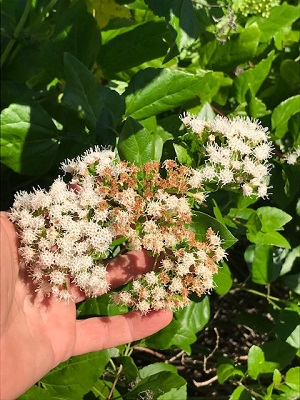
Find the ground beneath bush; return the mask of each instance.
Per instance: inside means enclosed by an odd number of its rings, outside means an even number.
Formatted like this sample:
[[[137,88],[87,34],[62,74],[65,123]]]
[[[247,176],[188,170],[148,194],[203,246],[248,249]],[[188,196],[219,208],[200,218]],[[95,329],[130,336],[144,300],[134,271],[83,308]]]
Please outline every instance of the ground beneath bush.
[[[235,387],[231,384],[227,383],[219,384],[217,379],[216,368],[218,358],[224,356],[234,360],[235,364],[247,366],[247,355],[250,348],[254,344],[259,346],[267,340],[267,336],[256,333],[253,329],[237,323],[236,320],[242,313],[262,313],[268,316],[268,302],[264,299],[239,289],[236,289],[222,297],[213,294],[210,296],[211,312],[211,318],[209,323],[204,330],[199,333],[197,341],[192,346],[192,354],[188,355],[182,351],[174,351],[160,352],[141,348],[135,349],[133,356],[137,365],[141,366],[156,362],[167,362],[177,367],[180,375],[186,379],[188,386],[188,398],[191,400],[202,399],[228,399]]]

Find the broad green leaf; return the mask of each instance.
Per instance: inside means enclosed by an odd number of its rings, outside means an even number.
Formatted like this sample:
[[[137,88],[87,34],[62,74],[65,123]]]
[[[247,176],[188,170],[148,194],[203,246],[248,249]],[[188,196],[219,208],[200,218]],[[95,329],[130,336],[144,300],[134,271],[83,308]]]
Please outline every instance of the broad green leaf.
[[[133,389],[126,393],[126,399],[135,400],[140,397],[142,393],[150,392],[153,399],[157,399],[161,395],[166,392],[170,391],[171,389],[178,388],[186,384],[186,381],[180,376],[176,372],[176,374],[169,371],[162,371],[146,378],[141,380],[138,384],[133,387]]]
[[[290,97],[279,104],[274,110],[272,114],[272,130],[274,130],[276,138],[280,139],[284,137],[284,136],[288,130],[288,124],[289,120],[292,116],[300,111],[300,95],[295,95],[297,96]]]
[[[102,96],[101,95],[101,87],[97,82],[95,78],[88,68],[77,59],[70,54],[66,53],[64,57],[64,61],[66,81],[66,86],[62,100],[62,104],[76,113],[80,118],[84,119],[90,129],[95,130],[97,119],[104,105]]]
[[[280,311],[280,315],[278,321],[277,319],[276,333],[279,338],[298,350],[300,347],[300,314],[295,311],[289,309],[285,309]]]
[[[119,138],[118,146],[117,147],[120,158],[134,163],[137,165],[141,165],[152,160],[160,161],[160,159],[162,154],[163,140],[157,133],[149,131],[133,118],[128,117],[125,122]]]
[[[291,290],[299,295],[300,295],[300,273],[296,273],[296,274],[285,275],[283,278],[283,281],[286,286]]]
[[[280,271],[280,267],[276,266],[273,261],[273,246],[267,245],[258,244],[255,246],[249,246],[245,253],[245,257],[248,262],[251,262],[251,273],[252,281],[258,284],[267,284],[277,279],[279,275]]]
[[[62,78],[64,75],[64,54],[69,53],[89,68],[92,68],[94,64],[101,45],[101,34],[96,21],[93,17],[87,10],[86,1],[81,1],[72,2],[67,6],[59,7],[59,12],[52,13],[51,17],[49,21],[48,31],[46,36],[44,42],[40,43],[40,50],[43,67],[51,78]],[[45,19],[42,23],[38,24],[36,28],[40,36],[40,26],[45,26]],[[39,12],[43,13],[43,7]]]
[[[118,366],[122,366],[122,374],[124,374],[129,382],[133,381],[137,378],[139,371],[134,361],[131,357],[127,356],[120,356],[113,359],[114,363]]]
[[[88,9],[97,21],[99,27],[102,28],[106,26],[112,20],[116,18],[123,18],[130,19],[131,16],[130,11],[126,6],[120,5],[113,0],[104,0],[100,1],[96,0],[87,0]]]
[[[4,109],[1,114],[1,137],[0,141],[1,147],[1,162],[16,172],[20,174],[36,176],[45,174],[52,166],[57,153],[60,141],[57,128],[50,117],[42,107],[38,104],[32,105],[11,104],[8,108]]]
[[[253,379],[257,379],[261,374],[273,374],[275,369],[281,369],[288,364],[293,357],[294,357],[296,350],[291,347],[280,341],[272,341],[264,344],[261,348],[257,346],[253,345],[250,349],[248,355],[248,372],[249,376]]]
[[[38,386],[33,386],[29,389],[23,394],[16,399],[19,400],[33,400],[37,399],[42,400],[53,400],[51,399],[58,400],[63,400],[63,398],[59,395],[53,395],[52,393],[45,389]]]
[[[167,10],[166,19],[170,27],[171,41],[170,50],[164,61],[165,62],[169,61],[174,57],[178,55],[182,50],[192,44],[198,36],[198,29],[199,24],[191,0],[171,0],[171,3]]]
[[[113,395],[113,397],[117,398],[121,398],[121,393],[114,387],[113,389],[113,382],[107,380],[102,376],[94,385],[88,393],[86,397],[94,399],[101,398],[107,399],[108,397]]]
[[[277,206],[284,210],[293,200],[297,195],[299,198],[300,166],[294,165],[294,166],[286,164],[280,165],[275,164],[272,170],[272,172],[270,184],[277,189],[273,191],[272,198]],[[299,131],[299,124],[297,128]]]
[[[60,364],[41,379],[43,385],[51,394],[63,396],[62,398],[71,400],[82,399],[82,396],[88,392],[96,381],[97,381],[103,372],[110,358],[110,352],[107,350],[103,350],[74,357]]]
[[[211,121],[215,118],[216,114],[212,107],[211,106],[208,102],[205,102],[202,107],[200,111],[197,116],[200,119],[207,121]]]
[[[230,397],[229,396],[229,400],[253,400],[253,398],[249,392],[250,391],[246,390],[243,386],[238,386],[232,393]]]
[[[291,59],[287,59],[283,60],[280,66],[280,71],[281,75],[285,81],[292,89],[297,89],[300,85],[300,78],[299,63]]]
[[[94,316],[106,315],[110,316],[122,314],[127,312],[128,308],[125,306],[118,306],[112,303],[111,299],[110,294],[105,294],[101,296],[96,298],[91,298],[84,301],[77,307],[77,318],[84,318]]]
[[[178,389],[172,389],[168,392],[158,397],[158,400],[186,400],[187,398],[187,385],[183,385]]]
[[[299,393],[300,393],[300,368],[299,366],[297,367],[291,368],[287,371],[285,379],[286,384],[291,388]]]
[[[291,28],[294,21],[297,20],[299,13],[297,7],[291,5],[285,4],[275,7],[270,10],[270,17],[266,18],[259,16],[250,18],[246,24],[246,28],[254,24],[259,26],[259,38],[260,42],[269,42],[277,36],[282,36],[282,34],[286,34]],[[281,46],[277,46],[277,48],[281,48]]]
[[[277,369],[275,369],[273,375],[273,382],[275,385],[279,385],[282,379],[282,376],[279,370]]]
[[[275,230],[281,229],[286,223],[290,221],[292,217],[290,215],[279,209],[274,207],[270,207],[261,207],[257,209],[256,214],[252,214],[248,221],[246,225],[248,229],[247,238],[253,243],[263,245],[272,245],[286,248],[290,248],[290,243],[279,233]]]
[[[244,372],[240,369],[234,366],[233,362],[231,362],[231,360],[226,361],[226,358],[224,357],[221,362],[217,367],[217,373],[218,381],[221,385],[222,384],[227,380],[233,376],[238,376],[245,377]]]
[[[203,329],[208,322],[210,317],[210,305],[208,296],[205,296],[202,301],[198,302],[192,302],[188,304],[188,306],[183,309],[176,312],[175,317],[176,321],[180,323],[180,328],[174,333],[169,345],[176,348],[180,348],[184,350],[189,354],[191,353],[190,345],[194,343],[197,339],[196,334]]]
[[[163,39],[167,32],[167,28],[165,23],[160,21],[150,21],[137,26],[127,32],[121,33],[110,40],[101,47],[101,51],[99,53],[98,61],[107,78],[118,72],[126,70],[146,62],[163,56],[167,53],[168,45]]]
[[[196,334],[208,323],[210,316],[210,308],[209,299],[206,295],[200,302],[190,302],[187,307],[175,313],[175,317],[169,325],[159,332],[141,341],[141,344],[153,348],[157,349],[180,348],[190,354],[191,350],[190,345],[194,343],[197,339]]]
[[[167,349],[172,348],[172,341],[174,337],[177,333],[178,332],[180,331],[181,327],[180,323],[174,319],[173,319],[170,324],[160,331],[144,339],[139,342],[140,345],[143,346],[155,349]],[[190,339],[189,343],[192,343],[195,338],[193,334]],[[189,349],[188,345],[187,344],[187,349]]]
[[[300,245],[297,246],[290,251],[288,253],[286,256],[282,266],[281,272],[280,274],[281,276],[291,272],[294,266],[296,267],[297,263],[299,263],[300,255]]]
[[[228,263],[222,262],[221,266],[219,266],[218,273],[214,275],[214,281],[215,285],[214,289],[216,293],[220,295],[224,295],[230,291],[233,281],[232,279],[230,270],[227,264]]]
[[[292,361],[295,356],[297,349],[291,346],[287,343],[279,339],[275,339],[264,343],[261,347],[265,355],[266,363],[263,368],[263,373],[273,373],[275,368],[281,370],[287,366]]]
[[[175,108],[181,105],[188,100],[195,98],[196,95],[200,93],[202,87],[204,87],[211,74],[211,71],[205,71],[201,74],[195,75],[181,71],[168,69],[169,68],[161,69],[148,68],[139,72],[133,77],[125,93],[126,99],[126,116],[131,116],[137,119],[143,119]]]
[[[279,233],[275,231],[271,232],[267,232],[267,233],[262,232],[258,232],[254,234],[249,232],[247,233],[247,237],[249,241],[258,245],[267,245],[276,246],[286,248],[290,248],[290,245],[288,241]]]
[[[174,148],[176,155],[176,157],[179,163],[187,166],[191,166],[193,162],[193,159],[189,151],[189,146],[183,142],[179,144],[175,143],[173,143]]]
[[[208,296],[204,296],[203,300],[197,303],[196,302],[192,302],[186,307],[176,312],[175,315],[176,320],[179,321],[182,327],[187,328],[195,333],[201,331],[208,322],[210,318],[210,305]]]
[[[266,206],[268,207],[261,207],[257,209],[257,214],[262,224],[262,226],[261,230],[265,232],[268,232],[274,230],[280,230],[284,225],[290,221],[291,221],[292,217],[284,211],[274,207],[270,207]]]
[[[254,96],[252,92],[252,89],[250,88],[246,96],[247,104],[246,109],[247,115],[255,119],[260,118],[271,113],[271,111],[267,110],[266,104],[260,99]]]
[[[170,364],[162,363],[156,362],[158,363],[153,363],[148,365],[144,367],[139,370],[139,375],[141,379],[144,379],[152,375],[154,375],[160,372],[164,371],[168,371],[174,373],[178,373],[176,367]]]
[[[234,318],[234,322],[240,325],[243,325],[256,332],[260,334],[269,334],[274,328],[274,323],[268,318],[267,317],[257,313],[256,313],[243,312],[239,314]]]
[[[219,234],[222,240],[222,247],[226,249],[232,246],[236,241],[236,239],[227,228],[214,218],[204,213],[200,212],[193,212],[193,223],[189,224],[189,228],[194,232],[195,232],[197,240],[202,241],[204,240],[208,228],[212,228],[215,232]]]
[[[269,73],[275,56],[275,52],[271,51],[268,56],[268,57],[262,60],[256,65],[252,68],[249,68],[239,75],[237,77],[234,81],[234,89],[235,89],[238,102],[241,103],[245,101],[245,96],[250,87],[252,93],[255,95],[264,81],[267,77]]]
[[[245,29],[239,34],[232,36],[231,39],[224,44],[222,44],[216,40],[210,42],[201,49],[200,54],[205,64],[205,57],[206,59],[207,67],[213,70],[222,71],[231,71],[241,64],[250,60],[256,55],[257,49],[259,42],[260,31],[257,25],[253,24],[253,25]]]
[[[257,379],[263,368],[264,362],[265,364],[265,359],[263,350],[259,347],[255,345],[253,345],[250,349],[248,355],[248,361],[247,359],[248,365],[248,371],[247,369],[249,376],[253,379]]]

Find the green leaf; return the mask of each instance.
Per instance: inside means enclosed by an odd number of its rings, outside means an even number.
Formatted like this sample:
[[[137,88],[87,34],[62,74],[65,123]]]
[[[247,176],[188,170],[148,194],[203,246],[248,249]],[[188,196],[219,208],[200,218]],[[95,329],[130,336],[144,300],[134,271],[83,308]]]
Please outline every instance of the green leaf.
[[[186,400],[187,398],[187,385],[183,385],[178,389],[172,389],[168,392],[158,397],[158,400]]]
[[[297,349],[300,348],[300,314],[295,311],[289,309],[285,309],[280,311],[280,315],[278,321],[277,319],[276,333],[279,338],[293,347]]]
[[[256,119],[269,114],[272,112],[268,110],[264,102],[260,99],[256,97],[252,94],[252,90],[251,87],[248,93],[247,91],[246,99],[247,103],[246,110],[247,114],[253,118]]]
[[[283,78],[288,85],[293,89],[295,89],[299,88],[300,84],[300,76],[299,63],[291,59],[286,59],[284,60],[283,60],[280,66],[280,73]]]
[[[259,347],[255,345],[253,345],[250,349],[248,355],[248,372],[249,376],[253,379],[257,379],[261,372],[264,364],[265,362],[265,358],[263,350]]]
[[[112,303],[110,294],[105,294],[101,296],[96,298],[91,298],[84,301],[78,305],[77,310],[77,317],[80,318],[86,318],[86,317],[106,315],[110,316],[122,314],[127,312],[128,308],[124,306],[118,306]]]
[[[175,317],[176,321],[180,323],[180,328],[173,335],[169,344],[171,346],[185,350],[189,355],[191,351],[190,345],[194,343],[197,339],[196,334],[203,329],[208,322],[210,318],[210,305],[208,296],[205,296],[202,301],[198,302],[192,302],[188,304],[188,306],[183,309],[176,312]]]
[[[169,61],[174,57],[178,55],[182,50],[192,44],[198,36],[198,23],[195,11],[192,4],[192,0],[172,0],[166,16],[170,29],[172,41],[169,52],[164,61],[165,62]]]
[[[161,363],[157,362],[158,363],[153,363],[148,365],[144,367],[139,370],[139,375],[141,379],[144,379],[152,375],[154,375],[160,372],[164,371],[168,371],[174,373],[178,373],[176,367],[170,364]]]
[[[276,138],[280,139],[284,137],[284,136],[288,130],[288,123],[290,118],[299,111],[300,99],[300,95],[295,95],[297,96],[290,97],[279,104],[274,110],[272,114],[272,130],[274,130]]]
[[[37,386],[33,386],[29,389],[23,394],[16,399],[19,400],[33,400],[37,399],[42,400],[53,400],[51,399],[58,400],[63,400],[61,396],[59,395],[54,395],[49,392],[49,391]]]
[[[300,374],[300,367],[293,367],[295,368],[291,368],[287,371],[285,379],[286,384],[292,389],[299,393],[300,393],[300,378],[299,380]]]
[[[110,40],[103,45],[99,54],[98,61],[107,78],[118,72],[126,70],[146,62],[166,55],[168,49],[168,45],[163,39],[167,32],[168,31],[165,23],[160,21],[150,21],[137,26],[127,32],[121,33]]]
[[[199,119],[207,121],[211,121],[215,118],[216,114],[214,111],[214,110],[208,102],[205,102],[202,107],[200,111],[197,116]]]
[[[56,127],[52,120],[42,107],[37,104],[31,105],[11,104],[8,108],[3,110],[1,114],[1,162],[16,172],[22,174],[36,176],[45,174],[52,166],[57,153],[60,141]]]
[[[193,223],[189,224],[189,228],[196,234],[196,239],[200,241],[204,240],[208,228],[212,228],[215,232],[219,234],[222,240],[222,247],[225,249],[230,247],[237,241],[236,239],[227,228],[214,218],[204,213],[200,212],[193,212]]]
[[[139,371],[134,361],[131,357],[127,356],[121,356],[113,359],[114,363],[118,366],[122,366],[122,374],[124,374],[128,380],[130,382],[134,381],[137,378]]]
[[[161,155],[162,155],[163,139],[159,135],[154,132],[151,132],[133,118],[128,117],[125,122],[119,138],[118,146],[117,147],[120,158],[134,163],[137,165],[141,165],[152,160],[160,161]]]
[[[287,343],[279,339],[275,339],[264,343],[261,347],[265,355],[266,363],[263,368],[262,373],[273,373],[275,368],[281,370],[291,363],[295,356],[297,349],[291,346]]]
[[[246,225],[248,229],[247,237],[252,243],[264,245],[272,245],[286,248],[290,248],[290,244],[282,235],[275,231],[280,229],[293,218],[290,215],[279,209],[274,207],[260,207],[256,212],[256,214],[252,214],[248,221]]]
[[[229,292],[232,286],[233,281],[231,276],[231,272],[227,264],[228,263],[223,262],[222,263],[218,270],[218,273],[214,275],[214,281],[215,285],[214,289],[216,293],[220,295],[224,295]]]
[[[176,312],[172,322],[165,328],[159,332],[141,341],[142,345],[157,349],[180,348],[190,354],[191,350],[190,345],[197,340],[196,333],[202,330],[209,320],[210,316],[210,308],[209,299],[206,295],[200,302],[192,302],[188,304],[188,306],[181,310]]]
[[[256,244],[256,246],[249,246],[245,253],[245,258],[247,262],[251,264],[251,273],[252,281],[258,284],[267,284],[277,279],[279,275],[280,271],[280,264],[278,267],[273,261],[273,246],[270,245]]]
[[[259,38],[260,42],[269,42],[278,36],[282,36],[282,34],[286,34],[291,28],[293,23],[298,17],[298,11],[297,7],[291,5],[285,4],[278,6],[274,7],[270,10],[270,14],[268,18],[260,17],[260,16],[249,18],[245,26],[248,27],[254,24],[259,26],[260,33]],[[281,49],[281,46],[276,47]]]
[[[144,339],[139,342],[140,345],[143,346],[155,349],[167,349],[172,348],[172,341],[174,337],[181,328],[181,326],[179,322],[174,319],[173,319],[170,324],[160,331]],[[195,338],[193,334],[192,337],[188,343],[192,343]],[[189,348],[187,344],[187,348],[189,351]]]
[[[166,392],[170,391],[171,389],[178,388],[186,384],[186,381],[180,376],[176,372],[176,374],[169,371],[162,371],[146,378],[141,380],[137,385],[135,385],[133,389],[126,393],[126,399],[135,400],[140,397],[142,393],[148,392],[151,393],[152,399],[157,399],[161,395]]]
[[[292,217],[284,211],[274,207],[270,207],[266,206],[268,207],[261,207],[257,209],[257,214],[262,224],[262,226],[261,230],[264,232],[268,232],[274,230],[280,230],[284,225],[290,221],[291,221]]]
[[[296,273],[296,274],[285,275],[283,278],[283,281],[286,286],[291,290],[300,295],[300,273]]]
[[[78,399],[78,400],[82,399],[83,395],[87,393],[96,382],[104,371],[106,365],[110,358],[110,351],[105,350],[74,357],[60,364],[41,379],[43,386],[53,395],[59,395],[64,399],[74,400]]]
[[[44,26],[47,20],[50,22],[45,40],[40,45],[40,49],[42,64],[47,73],[54,78],[62,78],[64,69],[64,54],[69,53],[89,68],[92,68],[94,64],[101,45],[101,34],[94,18],[87,10],[86,1],[81,0],[59,7],[59,12],[51,12],[51,16],[42,22],[40,26]],[[37,35],[40,37],[39,26]],[[49,32],[52,35],[49,37]]]
[[[207,61],[207,67],[213,70],[220,71],[232,71],[239,65],[252,59],[256,54],[259,41],[260,31],[257,25],[253,25],[243,30],[240,34],[232,36],[231,39],[224,44],[222,44],[216,40],[205,45],[203,47],[200,51],[201,58],[204,62]]]
[[[101,87],[89,69],[77,59],[70,54],[66,53],[64,57],[64,64],[66,80],[66,86],[62,102],[63,105],[71,110],[84,120],[90,130],[95,131],[97,120],[104,106],[103,91],[109,89]]]
[[[195,75],[181,71],[168,69],[169,68],[161,69],[148,68],[138,72],[132,79],[125,93],[126,99],[126,116],[131,116],[137,119],[143,119],[175,108],[181,105],[188,100],[192,99],[201,92],[201,88],[204,87],[210,75],[210,71],[206,71],[201,74]]]
[[[227,380],[233,376],[238,376],[245,377],[244,372],[240,369],[235,367],[232,361],[224,357],[224,358],[221,359],[221,363],[219,360],[219,364],[217,367],[217,373],[218,381],[221,385],[222,384]]]
[[[176,155],[176,157],[179,163],[187,166],[191,166],[193,162],[193,159],[191,155],[190,154],[189,147],[187,144],[183,143],[177,144],[178,143],[173,143],[174,148]]]
[[[282,379],[282,376],[279,370],[277,369],[275,369],[273,375],[273,382],[275,385],[279,385]]]
[[[240,325],[243,325],[252,330],[260,334],[268,334],[274,329],[274,325],[272,321],[268,318],[260,314],[255,313],[243,312],[239,314],[234,318],[234,322]]]
[[[238,386],[232,393],[230,397],[229,396],[229,400],[253,400],[253,398],[247,389],[246,389],[242,386]]]
[[[208,296],[204,296],[200,302],[192,302],[188,304],[188,306],[180,310],[175,313],[175,317],[178,322],[180,322],[181,326],[187,328],[195,333],[201,331],[208,322],[210,318],[210,305]]]
[[[282,235],[277,232],[273,231],[275,232],[269,232],[265,233],[263,232],[259,232],[255,234],[249,233],[247,233],[247,237],[249,241],[258,245],[267,245],[281,247],[285,248],[289,248],[291,247],[289,243]]]
[[[273,49],[269,54],[267,58],[262,60],[256,65],[252,68],[248,69],[239,75],[237,77],[234,81],[234,87],[236,94],[237,99],[239,103],[244,103],[246,94],[250,87],[253,96],[257,93],[260,87],[269,74],[273,61],[275,57],[275,53]]]

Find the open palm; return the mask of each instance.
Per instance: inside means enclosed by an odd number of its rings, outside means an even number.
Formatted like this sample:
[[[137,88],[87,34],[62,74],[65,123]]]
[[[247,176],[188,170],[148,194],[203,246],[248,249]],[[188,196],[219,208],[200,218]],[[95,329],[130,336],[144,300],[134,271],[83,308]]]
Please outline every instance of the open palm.
[[[6,213],[1,212],[1,346],[0,350],[1,362],[0,366],[1,378],[1,400],[11,400],[22,393],[58,364],[72,356],[108,348],[133,341],[149,335],[161,329],[171,321],[172,313],[163,311],[153,312],[143,315],[134,311],[123,315],[108,317],[91,318],[83,320],[76,320],[76,302],[84,301],[84,294],[73,288],[75,301],[68,304],[56,300],[53,296],[44,297],[41,293],[37,293],[31,279],[20,266],[18,258],[18,242],[14,226],[9,220]],[[136,251],[113,259],[108,266],[108,280],[112,288],[121,285],[151,269],[153,261],[142,251]]]

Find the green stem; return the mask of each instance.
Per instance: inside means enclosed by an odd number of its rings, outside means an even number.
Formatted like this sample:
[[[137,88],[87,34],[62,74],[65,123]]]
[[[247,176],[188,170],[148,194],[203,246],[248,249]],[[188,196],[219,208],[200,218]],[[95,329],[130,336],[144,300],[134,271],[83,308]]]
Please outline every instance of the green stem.
[[[246,292],[252,293],[257,295],[258,296],[264,297],[269,300],[278,301],[284,302],[283,301],[285,300],[282,300],[277,297],[271,296],[270,297],[269,292],[268,290],[268,294],[263,293],[259,292],[256,290],[253,289],[239,288],[245,291]]]
[[[31,9],[31,0],[27,0],[27,2],[22,15],[17,26],[16,27],[13,36],[10,40],[5,49],[1,57],[1,59],[0,63],[1,69],[7,59],[13,47],[18,39],[21,32],[25,24]]]

